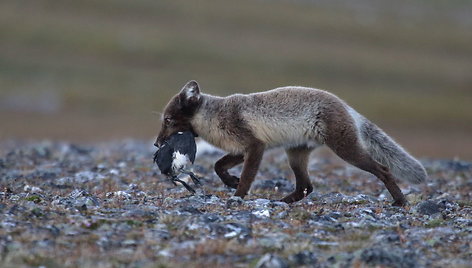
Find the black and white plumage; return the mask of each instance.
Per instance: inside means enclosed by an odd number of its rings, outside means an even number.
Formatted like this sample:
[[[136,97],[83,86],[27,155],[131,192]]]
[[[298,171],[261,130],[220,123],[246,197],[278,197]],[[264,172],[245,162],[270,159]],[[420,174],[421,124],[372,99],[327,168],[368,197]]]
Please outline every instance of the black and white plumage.
[[[158,166],[161,171],[161,173],[171,178],[172,182],[176,185],[176,182],[180,182],[188,190],[193,193],[196,191],[186,183],[177,177],[181,174],[188,174],[196,185],[200,185],[200,179],[186,168],[194,163],[196,152],[196,146],[194,134],[189,131],[185,132],[179,132],[170,136],[168,139],[163,142],[154,155],[154,161]]]

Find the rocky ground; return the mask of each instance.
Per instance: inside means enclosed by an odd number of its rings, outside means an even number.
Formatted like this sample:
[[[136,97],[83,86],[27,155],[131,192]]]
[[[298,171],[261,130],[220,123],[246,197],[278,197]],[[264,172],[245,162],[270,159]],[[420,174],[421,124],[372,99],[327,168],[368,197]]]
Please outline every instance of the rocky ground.
[[[181,186],[175,186],[162,176],[152,162],[153,147],[151,142],[127,140],[87,146],[52,142],[24,143],[6,142],[0,143],[0,267],[38,266],[51,267],[299,267],[354,267],[370,266],[393,267],[469,267],[472,262],[472,164],[455,160],[422,160],[430,175],[427,186],[401,185],[410,203],[410,207],[400,208],[390,206],[390,196],[375,177],[345,164],[331,155],[312,157],[310,172],[316,190],[303,201],[290,205],[276,201],[291,191],[294,187],[292,175],[282,150],[275,150],[267,152],[251,193],[245,200],[231,198],[233,190],[224,187],[212,170],[212,165],[222,153],[207,149],[199,151],[194,171],[204,177],[202,185],[194,196]]]

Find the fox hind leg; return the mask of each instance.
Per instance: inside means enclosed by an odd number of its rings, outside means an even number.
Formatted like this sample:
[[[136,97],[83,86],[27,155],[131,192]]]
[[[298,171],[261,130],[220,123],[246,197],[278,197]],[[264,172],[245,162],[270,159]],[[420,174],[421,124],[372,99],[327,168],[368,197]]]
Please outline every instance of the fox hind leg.
[[[339,157],[351,164],[374,175],[383,182],[387,189],[394,199],[393,206],[404,206],[407,202],[403,194],[394,179],[388,168],[373,160],[369,154],[359,143],[356,137],[350,137],[342,140],[338,139],[336,142],[328,141],[327,144]]]
[[[282,199],[281,201],[288,203],[292,203],[298,201],[302,199],[313,191],[313,187],[310,181],[307,169],[309,158],[310,153],[313,149],[304,146],[303,147],[299,147],[287,149],[286,151],[291,169],[293,170],[296,180],[296,186],[295,191],[290,194]]]
[[[405,206],[407,203],[407,201],[394,179],[387,167],[382,165],[370,158],[370,155],[369,158],[360,160],[356,162],[355,166],[356,166],[375,175],[377,177],[383,182],[389,192],[392,196],[394,200],[393,206]]]

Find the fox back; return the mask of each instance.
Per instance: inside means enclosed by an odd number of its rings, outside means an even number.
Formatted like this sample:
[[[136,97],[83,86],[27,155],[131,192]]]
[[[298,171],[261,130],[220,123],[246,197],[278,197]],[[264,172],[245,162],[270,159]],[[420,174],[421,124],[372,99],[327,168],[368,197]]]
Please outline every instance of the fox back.
[[[200,108],[195,114],[192,120],[192,125],[198,134],[211,143],[229,152],[240,153],[248,142],[247,137],[260,140],[269,148],[281,146],[287,148],[303,145],[314,146],[325,143],[329,125],[339,122],[347,122],[353,124],[353,119],[348,115],[345,103],[335,96],[325,91],[310,88],[298,87],[283,87],[264,92],[245,95],[237,94],[222,98],[203,94]]]

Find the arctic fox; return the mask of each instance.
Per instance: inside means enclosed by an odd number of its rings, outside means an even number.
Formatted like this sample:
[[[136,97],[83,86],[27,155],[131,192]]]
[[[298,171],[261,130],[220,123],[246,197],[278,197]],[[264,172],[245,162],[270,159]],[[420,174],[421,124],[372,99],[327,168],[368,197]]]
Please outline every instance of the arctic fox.
[[[215,171],[225,185],[236,189],[235,196],[244,197],[248,192],[258,170],[264,150],[275,147],[285,147],[289,162],[296,179],[296,190],[281,200],[290,204],[302,199],[313,190],[308,174],[307,167],[310,152],[318,146],[325,144],[340,157],[349,163],[376,176],[383,182],[393,198],[395,206],[404,206],[407,201],[393,178],[404,179],[412,183],[422,183],[427,176],[425,169],[420,163],[378,127],[357,112],[336,96],[328,92],[313,88],[289,86],[252,94],[236,94],[225,97],[214,96],[202,93],[197,81],[189,81],[182,89],[179,94],[175,95],[165,107],[161,129],[156,141],[156,146],[175,132],[191,131],[208,142],[224,150],[229,153],[215,163]],[[227,170],[244,162],[240,178],[230,175]]]

